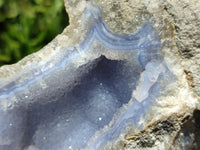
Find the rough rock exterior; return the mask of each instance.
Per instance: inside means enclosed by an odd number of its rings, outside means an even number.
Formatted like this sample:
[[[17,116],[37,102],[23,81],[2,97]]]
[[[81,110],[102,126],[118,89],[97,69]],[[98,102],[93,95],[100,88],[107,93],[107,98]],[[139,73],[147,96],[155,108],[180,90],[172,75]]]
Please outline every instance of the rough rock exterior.
[[[0,67],[0,150],[40,150],[95,149],[138,149],[151,150],[164,149],[168,150],[199,149],[200,141],[200,101],[198,95],[200,95],[200,65],[199,61],[200,53],[200,1],[173,0],[72,0],[66,0],[65,4],[70,20],[70,25],[50,43],[38,52],[28,56],[16,64],[9,66]]]

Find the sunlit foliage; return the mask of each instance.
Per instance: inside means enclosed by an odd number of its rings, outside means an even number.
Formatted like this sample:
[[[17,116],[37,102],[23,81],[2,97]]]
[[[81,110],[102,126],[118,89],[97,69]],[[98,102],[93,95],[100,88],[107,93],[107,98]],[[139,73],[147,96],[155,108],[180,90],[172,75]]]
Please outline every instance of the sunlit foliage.
[[[68,17],[64,7],[64,0],[0,0],[0,59],[0,66],[6,64],[11,64],[16,62],[21,59],[25,56],[34,52],[40,49],[49,42],[68,25]]]

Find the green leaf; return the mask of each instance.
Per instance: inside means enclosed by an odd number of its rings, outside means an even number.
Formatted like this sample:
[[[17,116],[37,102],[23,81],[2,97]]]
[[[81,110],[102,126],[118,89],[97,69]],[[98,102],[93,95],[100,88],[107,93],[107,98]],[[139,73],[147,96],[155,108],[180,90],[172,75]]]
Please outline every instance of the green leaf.
[[[6,0],[0,0],[0,8],[4,5],[5,1]]]
[[[11,61],[10,60],[10,57],[6,55],[1,55],[0,53],[0,61],[7,62]]]
[[[38,50],[52,40],[56,35],[62,31],[64,27],[68,24],[67,17],[64,6],[64,0],[19,0],[21,1],[11,0],[8,1],[4,0],[0,0],[0,27],[1,25],[0,32],[0,54],[1,56],[0,61],[0,65],[11,63],[15,62],[27,55]]]

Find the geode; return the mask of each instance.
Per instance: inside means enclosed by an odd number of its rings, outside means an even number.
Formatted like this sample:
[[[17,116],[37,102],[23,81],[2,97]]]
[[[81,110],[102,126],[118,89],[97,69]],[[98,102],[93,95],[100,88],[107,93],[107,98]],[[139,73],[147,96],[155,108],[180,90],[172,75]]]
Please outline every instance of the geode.
[[[192,92],[189,87],[180,61],[177,56],[177,51],[173,37],[173,27],[164,15],[162,6],[156,1],[123,1],[119,2],[94,0],[88,1],[83,0],[79,1],[69,0],[66,4],[70,19],[70,26],[65,29],[62,34],[58,36],[48,45],[38,52],[27,57],[15,65],[0,67],[0,150],[64,150],[71,149],[75,150],[82,149],[90,150],[107,149],[119,149],[124,146],[123,142],[127,135],[137,133],[143,130],[150,124],[156,120],[175,113],[183,113],[187,108],[187,113],[191,113],[198,101]]]

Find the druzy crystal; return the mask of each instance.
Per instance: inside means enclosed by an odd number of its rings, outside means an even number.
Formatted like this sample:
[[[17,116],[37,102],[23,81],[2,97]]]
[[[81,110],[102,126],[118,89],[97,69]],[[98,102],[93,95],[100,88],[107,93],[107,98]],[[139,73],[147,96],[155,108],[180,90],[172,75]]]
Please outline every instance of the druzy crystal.
[[[84,29],[84,35],[74,44],[63,46],[57,45],[56,50],[50,53],[48,57],[43,56],[39,63],[35,62],[30,63],[29,67],[24,68],[13,75],[5,78],[0,78],[0,150],[56,150],[79,149],[94,150],[101,149],[118,139],[127,132],[128,128],[134,129],[136,131],[143,129],[146,124],[156,116],[150,112],[155,105],[159,104],[159,98],[164,101],[171,89],[176,89],[178,80],[178,76],[171,67],[172,65],[163,49],[163,42],[151,19],[146,19],[138,30],[130,34],[116,33],[110,30],[103,18],[102,12],[102,8],[89,2],[85,6],[82,15],[82,21]]]

